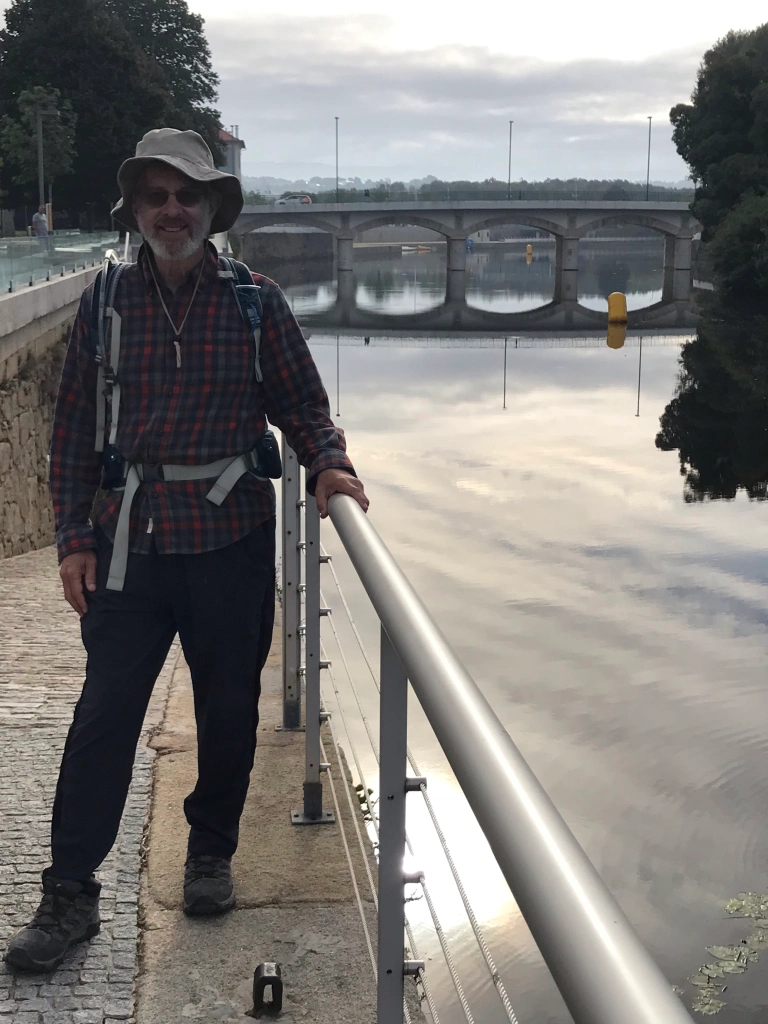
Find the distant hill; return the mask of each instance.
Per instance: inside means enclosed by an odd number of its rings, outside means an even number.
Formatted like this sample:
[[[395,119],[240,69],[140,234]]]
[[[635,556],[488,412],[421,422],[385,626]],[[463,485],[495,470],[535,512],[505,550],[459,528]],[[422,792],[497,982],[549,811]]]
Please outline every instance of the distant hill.
[[[291,179],[286,177],[243,175],[242,182],[244,190],[268,195],[281,195],[287,192],[304,192],[311,194],[330,191],[336,187],[336,177],[316,175],[306,178]],[[374,189],[389,185],[393,190],[418,189],[432,185],[438,188],[442,186],[457,190],[479,189],[494,183],[494,179],[482,181],[444,181],[431,174],[422,178],[412,179],[406,182],[393,182],[386,178],[367,179],[340,177],[339,188],[345,190],[355,190]],[[543,181],[516,181],[512,183],[513,190],[540,190],[590,192],[627,189],[644,187],[646,181],[629,181],[621,179],[547,179]],[[654,180],[650,183],[655,189],[684,190],[693,188],[691,180],[684,179],[676,182]]]

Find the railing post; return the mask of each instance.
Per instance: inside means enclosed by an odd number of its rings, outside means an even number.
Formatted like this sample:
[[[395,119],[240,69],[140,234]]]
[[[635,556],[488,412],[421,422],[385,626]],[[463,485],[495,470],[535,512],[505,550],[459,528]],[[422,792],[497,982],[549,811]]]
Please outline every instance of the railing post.
[[[282,481],[282,574],[283,646],[283,730],[298,730],[301,726],[301,682],[299,672],[301,657],[301,638],[300,633],[301,611],[301,574],[299,545],[301,540],[300,493],[300,467],[295,453],[282,437],[283,476]]]
[[[386,632],[381,626],[380,671],[379,863],[378,876],[378,894],[379,900],[377,974],[377,1024],[403,1024],[404,974],[415,974],[424,963],[404,960],[405,900],[404,887],[406,883],[420,881],[421,875],[407,876],[403,865],[406,841],[406,793],[409,787],[406,775],[407,741],[407,702],[408,682],[405,670]]]
[[[328,611],[320,608],[320,569],[321,561],[320,538],[320,519],[316,500],[308,494],[305,506],[305,630],[305,659],[303,669],[305,688],[305,726],[306,730],[304,798],[302,811],[292,811],[293,824],[308,824],[331,823],[335,821],[334,813],[323,809],[323,790],[320,773],[328,767],[321,763],[320,729],[321,721],[320,680],[320,616]]]

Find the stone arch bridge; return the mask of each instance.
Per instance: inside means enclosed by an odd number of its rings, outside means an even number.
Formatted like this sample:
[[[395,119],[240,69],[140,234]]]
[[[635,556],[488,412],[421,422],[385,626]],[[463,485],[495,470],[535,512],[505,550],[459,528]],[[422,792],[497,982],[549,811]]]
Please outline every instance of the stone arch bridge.
[[[579,240],[590,232],[603,227],[629,225],[650,228],[665,237],[663,302],[687,302],[690,294],[692,240],[701,229],[685,202],[662,202],[550,200],[512,200],[508,201],[346,203],[285,206],[245,206],[233,230],[236,235],[275,225],[310,226],[326,232],[335,237],[340,296],[352,289],[353,243],[366,230],[377,227],[404,224],[424,227],[443,235],[447,242],[448,265],[447,302],[462,302],[465,294],[466,238],[475,232],[502,224],[514,224],[545,230],[554,236],[556,245],[556,278],[553,302],[577,305]]]

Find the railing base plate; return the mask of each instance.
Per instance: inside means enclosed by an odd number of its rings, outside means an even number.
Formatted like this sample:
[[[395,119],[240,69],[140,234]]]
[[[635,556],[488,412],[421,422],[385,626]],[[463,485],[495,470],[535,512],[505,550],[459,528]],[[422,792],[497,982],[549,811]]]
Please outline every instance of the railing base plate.
[[[320,818],[311,818],[305,815],[304,810],[291,810],[291,823],[294,825],[307,825],[332,824],[336,821],[334,813],[328,810],[322,810]]]

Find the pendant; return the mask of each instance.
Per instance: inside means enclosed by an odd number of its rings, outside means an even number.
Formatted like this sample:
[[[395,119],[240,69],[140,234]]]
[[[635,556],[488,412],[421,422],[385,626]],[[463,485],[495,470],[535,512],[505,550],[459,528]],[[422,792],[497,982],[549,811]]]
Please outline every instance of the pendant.
[[[177,368],[181,368],[181,352],[180,343],[178,339],[173,342],[176,352],[176,364]]]

